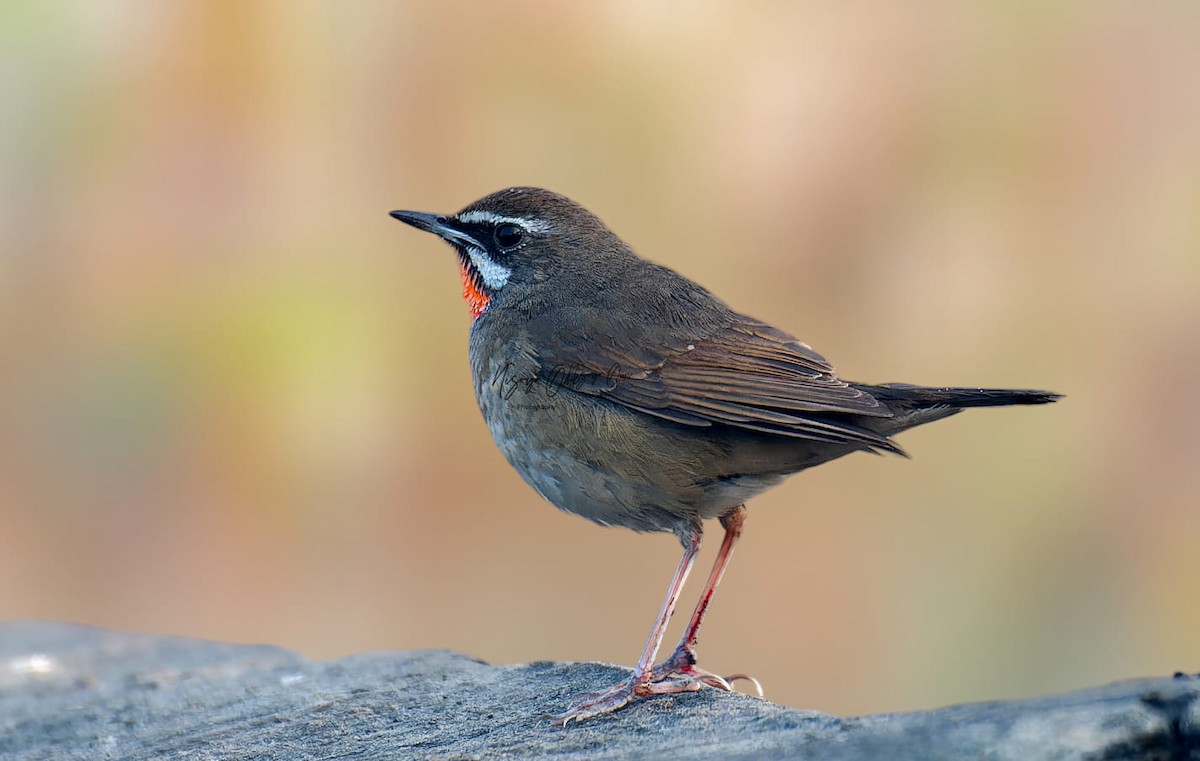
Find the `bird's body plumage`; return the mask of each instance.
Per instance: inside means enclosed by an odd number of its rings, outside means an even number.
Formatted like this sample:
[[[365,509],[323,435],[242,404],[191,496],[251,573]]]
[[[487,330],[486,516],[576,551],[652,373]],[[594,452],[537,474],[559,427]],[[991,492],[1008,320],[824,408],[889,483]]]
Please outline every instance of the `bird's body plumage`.
[[[549,240],[557,255],[542,264],[539,281],[507,283],[472,323],[470,345],[476,396],[494,439],[510,463],[533,488],[557,507],[601,523],[645,531],[672,531],[681,536],[703,520],[716,517],[795,472],[858,450],[900,451],[889,435],[958,411],[943,401],[914,409],[881,401],[865,386],[842,381],[823,357],[793,336],[733,310],[706,289],[674,271],[640,258],[584,208],[559,196],[552,206],[559,216],[569,211],[576,230],[604,231],[602,246],[578,234]],[[511,220],[550,217],[542,191],[515,189],[485,198],[463,211],[481,208]]]

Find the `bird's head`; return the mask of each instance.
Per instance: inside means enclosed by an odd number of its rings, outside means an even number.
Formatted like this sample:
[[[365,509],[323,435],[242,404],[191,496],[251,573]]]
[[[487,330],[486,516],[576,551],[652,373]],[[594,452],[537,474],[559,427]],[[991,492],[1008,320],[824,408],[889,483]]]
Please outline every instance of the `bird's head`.
[[[478,318],[496,298],[535,289],[561,275],[565,264],[570,278],[587,269],[576,266],[589,261],[593,271],[607,259],[630,255],[628,247],[593,214],[569,198],[543,189],[519,187],[499,191],[478,200],[451,216],[409,211],[392,211],[391,216],[415,227],[438,235],[457,250],[464,291],[474,318]]]

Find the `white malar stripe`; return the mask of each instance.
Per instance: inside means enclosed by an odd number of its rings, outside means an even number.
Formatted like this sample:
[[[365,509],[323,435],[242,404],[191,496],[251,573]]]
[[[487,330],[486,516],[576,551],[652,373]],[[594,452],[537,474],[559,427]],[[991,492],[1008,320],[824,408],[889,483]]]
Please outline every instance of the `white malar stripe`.
[[[509,217],[500,215],[484,210],[474,210],[458,215],[457,219],[461,222],[468,223],[514,224],[530,232],[539,233],[549,232],[549,224],[542,220],[529,218]]]
[[[505,285],[511,276],[511,270],[489,258],[484,250],[471,246],[467,246],[466,251],[474,267],[479,273],[487,287],[494,291]]]

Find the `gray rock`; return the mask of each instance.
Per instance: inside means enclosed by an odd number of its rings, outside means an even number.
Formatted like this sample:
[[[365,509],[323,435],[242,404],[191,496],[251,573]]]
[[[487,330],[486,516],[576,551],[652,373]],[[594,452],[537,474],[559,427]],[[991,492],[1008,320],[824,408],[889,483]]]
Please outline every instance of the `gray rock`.
[[[1130,681],[1073,693],[1030,700],[963,705],[927,712],[847,718],[785,708],[759,699],[711,690],[645,700],[616,713],[565,728],[550,725],[539,717],[561,709],[575,693],[603,689],[629,672],[613,665],[549,663],[495,666],[449,651],[373,653],[317,663],[276,647],[235,645],[172,637],[126,634],[70,624],[21,622],[0,625],[0,759],[193,759],[558,758],[617,759],[621,758],[992,759],[1200,759],[1200,678],[1183,676]]]

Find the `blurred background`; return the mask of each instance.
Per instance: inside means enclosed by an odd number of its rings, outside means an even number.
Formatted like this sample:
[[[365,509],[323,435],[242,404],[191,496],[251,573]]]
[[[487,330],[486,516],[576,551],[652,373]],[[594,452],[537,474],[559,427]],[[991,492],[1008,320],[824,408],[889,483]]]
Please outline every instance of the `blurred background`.
[[[1045,693],[1200,667],[1200,14],[1189,2],[793,3],[136,2],[0,4],[0,619],[65,619],[121,629],[283,645],[319,659],[372,649],[454,648],[496,663],[562,659],[635,662],[679,554],[675,538],[600,528],[548,506],[501,460],[476,409],[467,361],[468,315],[451,249],[387,217],[394,207],[449,213],[505,185],[544,185],[587,204],[641,253],[709,285],[734,306],[800,335],[851,380],[1048,388],[1068,395],[1055,407],[971,412],[901,437],[912,458],[852,456],[795,477],[751,504],[747,530],[700,641],[702,666],[757,675],[774,701],[849,715]],[[681,606],[689,611],[719,540],[716,524]]]

